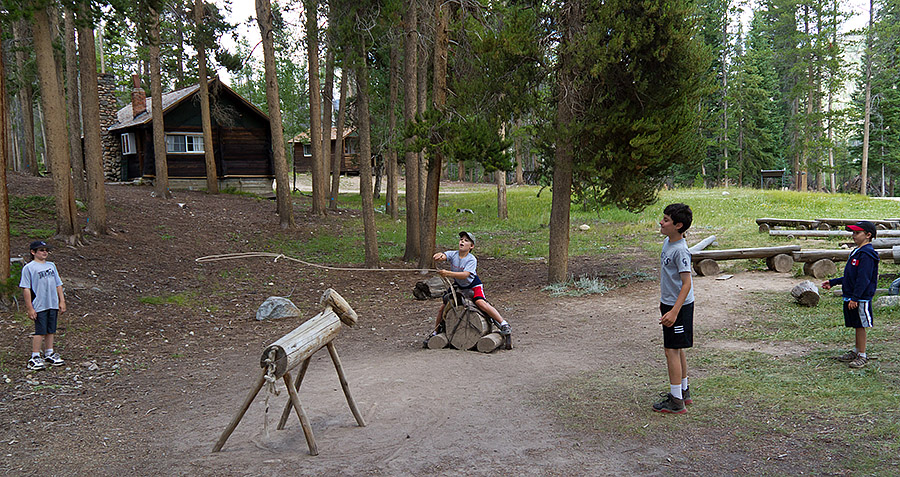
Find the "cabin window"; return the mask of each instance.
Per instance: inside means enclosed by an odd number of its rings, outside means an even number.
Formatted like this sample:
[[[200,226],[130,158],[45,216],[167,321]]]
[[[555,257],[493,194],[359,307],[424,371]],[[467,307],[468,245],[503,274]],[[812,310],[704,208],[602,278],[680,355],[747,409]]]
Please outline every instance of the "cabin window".
[[[199,153],[204,153],[204,143],[202,134],[166,134],[166,153],[182,153],[186,154]]]
[[[121,136],[121,140],[122,154],[125,155],[132,154],[136,154],[135,133],[122,133]]]
[[[344,144],[344,154],[357,154],[357,151],[355,141],[353,142],[346,140],[345,140],[343,144]]]
[[[311,147],[311,145],[309,144],[304,144],[303,147],[303,155],[306,156],[312,156]]]

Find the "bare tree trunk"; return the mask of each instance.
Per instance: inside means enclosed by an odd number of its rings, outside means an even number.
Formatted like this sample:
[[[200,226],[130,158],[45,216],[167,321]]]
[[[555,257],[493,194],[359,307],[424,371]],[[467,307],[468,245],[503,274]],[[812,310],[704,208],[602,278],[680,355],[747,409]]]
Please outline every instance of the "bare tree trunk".
[[[184,63],[185,51],[184,45],[185,39],[184,31],[185,23],[185,14],[187,9],[182,0],[177,0],[173,2],[173,7],[176,12],[175,33],[175,42],[176,70],[175,74],[176,80],[176,88],[181,88],[185,87]]]
[[[553,176],[549,242],[548,279],[549,283],[561,283],[567,280],[568,266],[569,232],[571,197],[573,178],[573,151],[572,138],[566,133],[559,136],[556,149]],[[573,62],[570,53],[564,53],[560,59],[559,84],[557,91],[557,126],[560,131],[569,131],[569,125],[575,120],[573,104],[575,100]],[[576,0],[566,2],[560,23],[562,31],[561,51],[566,52],[568,47],[580,33],[581,28],[582,14],[580,2]]]
[[[148,6],[149,22],[149,53],[151,100],[152,132],[154,153],[155,173],[154,189],[156,197],[167,199],[172,197],[169,188],[167,166],[167,151],[165,141],[165,129],[163,113],[161,76],[160,63],[160,33],[159,26],[161,13]],[[201,86],[204,82],[202,73],[205,69],[201,67]],[[196,23],[200,24],[202,20],[198,18]],[[139,86],[139,82],[135,82],[135,87]],[[203,105],[201,89],[201,107]],[[207,104],[207,120],[208,118],[208,102]]]
[[[521,150],[522,146],[521,134],[518,131],[514,139],[515,155],[515,174],[516,184],[520,186],[524,185],[524,176],[522,152]],[[521,126],[521,120],[517,120],[517,128]]]
[[[309,88],[310,118],[310,134],[312,158],[312,213],[316,215],[326,215],[326,191],[324,181],[324,162],[325,152],[322,147],[323,142],[322,135],[321,96],[319,74],[317,7],[318,0],[304,0],[304,6],[306,10],[306,22]]]
[[[394,146],[397,128],[397,118],[396,112],[399,93],[399,82],[400,78],[399,67],[399,49],[396,43],[392,41],[390,51],[389,96],[389,110],[388,114],[390,145],[388,151],[387,174],[386,213],[390,215],[392,220],[397,220],[399,216],[398,190],[399,186],[398,153]]]
[[[335,149],[332,156],[332,173],[331,200],[329,205],[332,210],[337,210],[337,199],[339,195],[340,180],[343,157],[344,142],[343,144],[344,125],[346,114],[347,91],[348,87],[349,76],[348,72],[344,72],[342,76],[339,97],[339,106],[336,129],[336,136]]]
[[[78,61],[76,53],[74,15],[73,11],[67,8],[65,12],[65,34],[64,43],[65,47],[66,79],[66,100],[68,120],[68,133],[71,165],[74,189],[76,198],[84,199],[86,196],[84,178],[84,164],[81,138],[82,134],[82,125],[78,86]]]
[[[87,200],[88,220],[85,228],[86,232],[95,235],[108,233],[106,214],[106,200],[102,156],[99,96],[95,43],[92,26],[93,21],[82,5],[78,13],[78,36],[80,57],[81,84],[84,131],[84,156],[87,184]]]
[[[370,131],[370,121],[368,80],[367,49],[364,42],[361,43],[361,53],[364,63],[356,67],[356,79],[358,98],[360,156],[359,160],[360,168],[360,193],[362,204],[362,211],[365,241],[365,267],[370,268],[378,268],[378,248],[374,214],[374,202],[372,190],[371,142]]]
[[[424,224],[422,238],[422,248],[418,263],[420,268],[432,268],[436,244],[436,235],[440,182],[443,166],[443,155],[440,151],[436,151],[433,159],[427,168],[426,191],[424,203]],[[447,98],[447,67],[449,48],[449,7],[446,2],[438,1],[434,5],[434,23],[435,27],[434,42],[434,56],[433,101],[434,109],[443,113]]]
[[[201,121],[203,134],[205,166],[207,181],[207,192],[211,194],[219,193],[218,184],[218,179],[212,135],[212,129],[210,113],[209,85],[207,67],[207,60],[205,40],[202,34],[197,33],[195,47],[197,51],[199,86],[199,92],[201,111]],[[205,16],[205,0],[195,0],[194,7],[194,19],[198,27],[203,24]],[[156,61],[158,62],[158,55]]]
[[[34,92],[31,81],[26,74],[26,62],[25,45],[27,41],[29,26],[23,19],[13,23],[13,31],[16,42],[20,48],[15,52],[17,72],[21,86],[19,94],[20,107],[23,120],[24,132],[24,167],[31,175],[39,176],[40,172],[36,153],[34,119]]]
[[[10,276],[10,224],[9,203],[7,181],[7,171],[10,161],[11,144],[9,130],[9,104],[6,86],[6,77],[4,61],[4,55],[0,53],[0,277],[6,278]]]
[[[264,56],[267,107],[270,119],[272,150],[277,185],[276,192],[277,208],[281,229],[294,228],[293,206],[291,198],[290,186],[283,134],[283,129],[275,62],[271,4],[266,0],[255,0],[256,4],[257,20],[260,30],[262,40]]]
[[[428,51],[425,46],[427,40],[425,33],[421,33],[427,30],[424,18],[424,8],[420,8],[419,13],[421,18],[419,22],[419,27],[420,32],[418,45],[417,74],[416,78],[417,82],[417,110],[420,115],[425,115],[427,108]],[[418,175],[419,193],[418,202],[420,209],[420,219],[424,221],[425,207],[425,196],[427,187],[428,173],[428,165],[426,161],[424,149],[417,152],[419,177]],[[420,224],[420,230],[424,229],[424,223]],[[424,247],[421,247],[422,252],[424,255]]]
[[[729,150],[728,145],[728,102],[727,97],[728,87],[727,60],[726,56],[728,49],[728,37],[727,33],[728,19],[728,11],[726,8],[722,29],[722,54],[721,58],[722,64],[722,79],[723,87],[722,94],[723,116],[723,140],[722,140],[724,164],[723,177],[722,177],[724,187],[728,187]]]
[[[872,69],[871,65],[872,47],[872,40],[874,24],[874,13],[873,0],[869,0],[869,23],[867,31],[866,63],[865,102],[864,111],[863,142],[861,167],[860,178],[861,176],[860,194],[867,195],[867,188],[868,176],[867,171],[868,165],[871,106],[871,85]]]
[[[332,32],[332,27],[335,23],[335,19],[331,13],[336,10],[331,7],[329,15],[329,25],[326,34],[325,79],[323,87],[322,102],[322,142],[323,160],[322,187],[323,191],[327,191],[326,187],[328,175],[328,169],[325,165],[330,161],[326,160],[332,156],[331,145],[333,114],[334,54],[334,44]],[[336,209],[337,193],[332,193],[328,202],[329,209]],[[335,143],[335,151],[342,139],[341,138],[337,137]],[[332,177],[332,192],[334,192],[333,186],[334,182]]]
[[[418,34],[416,0],[406,0],[404,19],[405,40],[404,45],[404,119],[409,124],[414,123],[417,110],[417,56]],[[421,225],[419,199],[419,186],[418,155],[414,152],[406,151],[405,156],[406,176],[406,239],[404,261],[412,261],[417,260],[421,253],[420,229]],[[414,141],[410,138],[406,140],[406,146],[410,147]]]
[[[44,110],[46,134],[45,138],[46,154],[52,166],[57,219],[57,236],[72,246],[79,242],[76,223],[77,219],[73,188],[69,168],[70,164],[68,153],[64,101],[60,94],[60,84],[55,63],[47,8],[36,10],[33,19],[33,32],[38,75],[41,87],[41,100]]]

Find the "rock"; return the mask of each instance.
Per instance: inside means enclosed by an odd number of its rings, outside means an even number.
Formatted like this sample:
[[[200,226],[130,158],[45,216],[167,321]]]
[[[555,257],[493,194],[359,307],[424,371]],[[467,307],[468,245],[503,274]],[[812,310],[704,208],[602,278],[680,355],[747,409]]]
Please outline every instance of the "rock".
[[[590,230],[590,226],[586,224],[583,224],[579,226],[579,229],[582,231],[586,231]]]
[[[298,318],[302,315],[300,311],[289,299],[282,297],[272,296],[267,298],[264,302],[258,309],[256,315],[256,320],[261,321],[271,319],[294,318]]]
[[[878,308],[885,307],[893,307],[900,306],[900,295],[885,295],[877,298],[874,303],[874,307]]]

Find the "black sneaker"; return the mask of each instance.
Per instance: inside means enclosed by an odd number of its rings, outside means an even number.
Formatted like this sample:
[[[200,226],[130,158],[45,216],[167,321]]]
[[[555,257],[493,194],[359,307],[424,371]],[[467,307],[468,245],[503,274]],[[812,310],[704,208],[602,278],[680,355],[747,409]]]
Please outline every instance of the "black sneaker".
[[[511,328],[509,324],[507,323],[503,323],[505,324],[500,325],[500,334],[504,336],[507,336],[511,334]]]
[[[682,391],[683,397],[683,401],[685,405],[689,405],[693,404],[693,402],[690,396],[690,392],[689,389],[685,389],[683,390]]]
[[[855,350],[850,350],[845,353],[841,355],[834,358],[835,359],[842,362],[851,362],[857,359],[858,354]]]
[[[437,335],[439,333],[436,331],[432,331],[430,335],[424,340],[423,345],[423,349],[428,349],[428,344],[431,338]]]
[[[653,405],[653,410],[657,412],[680,414],[686,413],[685,403],[683,399],[679,399],[675,397],[670,393],[660,393],[660,397],[665,397],[665,399]]]
[[[49,355],[45,355],[44,358],[45,363],[54,366],[60,366],[64,364],[64,360],[61,358],[57,352],[52,353],[54,354]]]
[[[40,370],[46,368],[46,364],[44,360],[41,356],[35,356],[30,358],[27,364],[27,369],[32,370]]]

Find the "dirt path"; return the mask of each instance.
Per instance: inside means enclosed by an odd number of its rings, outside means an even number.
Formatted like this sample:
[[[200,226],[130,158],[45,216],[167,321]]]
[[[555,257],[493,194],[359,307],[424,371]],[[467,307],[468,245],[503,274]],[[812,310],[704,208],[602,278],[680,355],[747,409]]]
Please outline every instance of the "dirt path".
[[[30,329],[9,313],[2,315],[4,371],[10,381],[0,388],[0,443],[5,443],[0,471],[11,474],[73,475],[283,475],[299,471],[305,475],[585,475],[664,474],[673,449],[641,443],[628,436],[582,433],[564,428],[543,398],[571,377],[623,366],[644,366],[664,384],[656,282],[635,283],[600,296],[554,299],[541,290],[543,265],[484,260],[484,274],[491,277],[488,293],[513,325],[515,349],[489,354],[451,350],[421,350],[420,340],[438,304],[409,299],[416,275],[323,274],[258,263],[195,264],[192,257],[238,249],[254,250],[254,238],[279,233],[268,204],[245,198],[184,193],[175,198],[188,207],[150,200],[148,187],[110,187],[111,219],[118,233],[77,249],[59,249],[53,255],[68,286],[70,312],[60,346],[69,360],[65,367],[31,374],[18,367]],[[297,419],[293,414],[285,431],[274,430],[287,397],[282,385],[280,396],[258,397],[220,454],[209,451],[259,375],[258,359],[262,349],[297,324],[255,322],[250,315],[268,294],[290,294],[307,317],[319,311],[314,301],[325,286],[337,288],[360,314],[360,328],[343,331],[336,342],[353,394],[368,425],[357,428],[326,352],[315,355],[300,393],[321,453],[311,458]],[[707,342],[703,332],[747,321],[747,293],[758,289],[786,292],[795,280],[787,274],[744,273],[723,281],[696,276],[697,346],[737,346],[741,343]],[[138,298],[183,292],[205,306],[147,305]],[[657,389],[622,389],[621,400],[651,404]],[[27,195],[46,190],[47,184],[19,178],[14,192]],[[675,462],[689,474],[705,474],[708,462],[686,459]],[[301,239],[325,224],[305,217],[295,235]],[[748,456],[728,454],[721,459],[740,462]],[[792,352],[774,343],[768,352]]]

